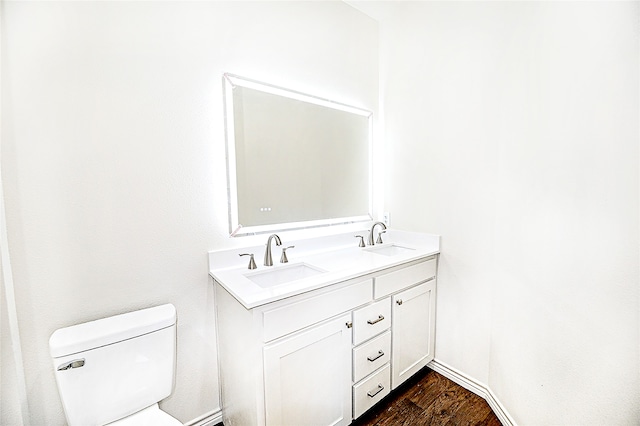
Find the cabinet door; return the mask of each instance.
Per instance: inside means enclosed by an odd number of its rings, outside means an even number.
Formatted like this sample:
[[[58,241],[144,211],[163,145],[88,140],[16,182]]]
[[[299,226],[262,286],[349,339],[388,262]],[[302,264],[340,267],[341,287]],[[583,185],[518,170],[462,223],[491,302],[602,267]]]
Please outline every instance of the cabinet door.
[[[435,311],[436,281],[432,280],[394,295],[392,305],[392,390],[423,367],[434,358],[435,338]]]
[[[351,423],[352,402],[351,397],[351,347],[352,329],[346,325],[351,322],[351,314],[346,314],[328,322],[317,326],[265,347],[264,352],[265,407],[267,425],[347,425]]]

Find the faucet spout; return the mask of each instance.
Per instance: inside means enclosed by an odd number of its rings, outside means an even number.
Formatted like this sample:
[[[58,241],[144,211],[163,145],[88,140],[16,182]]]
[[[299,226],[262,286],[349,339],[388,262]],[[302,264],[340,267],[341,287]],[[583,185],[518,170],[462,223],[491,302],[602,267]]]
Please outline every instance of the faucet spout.
[[[273,234],[268,237],[268,241],[267,241],[264,259],[264,265],[267,266],[272,266],[273,264],[271,248],[271,243],[273,238],[274,240],[275,238],[276,246],[280,246],[282,243],[280,238],[277,234]]]
[[[374,238],[374,229],[377,227],[375,226],[381,225],[383,230],[385,230],[387,229],[386,225],[382,222],[376,222],[372,225],[368,238],[368,245],[375,245]]]

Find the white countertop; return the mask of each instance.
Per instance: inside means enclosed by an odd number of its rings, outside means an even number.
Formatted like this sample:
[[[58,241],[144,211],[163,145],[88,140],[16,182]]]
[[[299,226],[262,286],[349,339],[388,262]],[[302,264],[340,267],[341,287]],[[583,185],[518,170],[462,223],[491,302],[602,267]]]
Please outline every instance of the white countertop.
[[[266,245],[219,251],[209,252],[209,261],[210,275],[243,305],[248,309],[313,290],[324,287],[439,253],[440,237],[435,235],[394,230],[390,229],[383,235],[384,244],[360,248],[353,233],[335,235],[305,240],[291,241],[282,240],[282,246],[278,247],[272,242],[273,266],[263,266],[263,258]],[[312,276],[264,288],[253,281],[248,277],[264,272],[275,271],[279,268],[291,268],[303,263],[309,267],[326,271]],[[370,251],[395,245],[411,250],[402,250],[397,254],[388,256]],[[239,257],[240,253],[253,253],[258,269],[248,270],[249,256]],[[296,246],[286,252],[290,262],[283,264],[279,263],[282,247]]]

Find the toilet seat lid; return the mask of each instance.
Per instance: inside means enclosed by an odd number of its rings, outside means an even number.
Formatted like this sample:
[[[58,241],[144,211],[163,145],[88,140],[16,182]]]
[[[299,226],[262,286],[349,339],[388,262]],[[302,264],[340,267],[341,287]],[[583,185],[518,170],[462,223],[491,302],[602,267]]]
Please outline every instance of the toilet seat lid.
[[[126,417],[104,426],[183,426],[183,424],[179,421],[160,409],[157,403]]]

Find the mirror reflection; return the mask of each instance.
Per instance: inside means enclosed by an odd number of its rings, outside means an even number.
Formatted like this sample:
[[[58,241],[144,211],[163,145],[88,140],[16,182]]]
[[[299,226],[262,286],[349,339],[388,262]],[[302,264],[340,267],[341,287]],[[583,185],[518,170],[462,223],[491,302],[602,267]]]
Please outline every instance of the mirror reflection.
[[[225,75],[225,105],[227,117],[227,136],[230,232],[235,235],[251,234],[279,230],[371,220],[371,112],[231,75]]]

